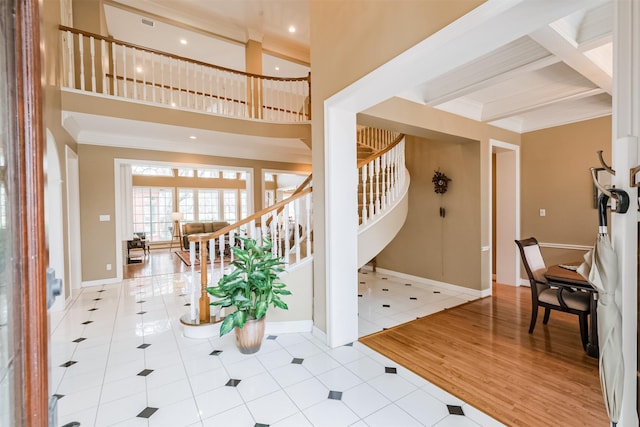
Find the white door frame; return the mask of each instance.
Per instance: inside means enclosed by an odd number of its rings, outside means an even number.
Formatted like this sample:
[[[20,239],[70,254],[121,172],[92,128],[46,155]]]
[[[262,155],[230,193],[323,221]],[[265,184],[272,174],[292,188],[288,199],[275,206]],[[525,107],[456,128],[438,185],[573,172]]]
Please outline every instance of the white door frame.
[[[520,147],[517,145],[490,139],[490,149],[489,170],[490,183],[488,192],[490,201],[496,196],[496,282],[516,286],[520,286],[520,262],[518,256],[518,251],[514,241],[520,237]],[[496,154],[496,184],[497,194],[493,194],[491,182],[493,176],[491,155]],[[490,218],[492,218],[492,204],[489,202]],[[492,235],[492,226],[491,224],[488,236]],[[490,263],[492,255],[494,251],[490,251]]]
[[[78,155],[69,146],[65,146],[66,170],[67,210],[67,228],[68,266],[69,288],[72,295],[74,289],[80,289],[82,284],[81,255],[80,205],[79,184],[79,162]]]

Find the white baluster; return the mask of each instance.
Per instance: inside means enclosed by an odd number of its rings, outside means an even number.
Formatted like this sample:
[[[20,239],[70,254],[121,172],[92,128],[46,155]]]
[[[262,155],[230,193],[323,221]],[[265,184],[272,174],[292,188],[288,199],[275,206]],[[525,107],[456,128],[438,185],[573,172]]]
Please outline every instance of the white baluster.
[[[387,208],[389,193],[387,175],[387,152],[381,156],[380,160],[381,168],[381,174],[380,172],[382,183],[382,193],[381,197],[382,201],[382,205],[381,207],[383,210]]]
[[[311,193],[308,193],[304,196],[305,200],[305,220],[306,242],[307,249],[306,252],[306,257],[311,256],[311,201]]]
[[[376,213],[375,206],[375,188],[374,190],[375,184],[375,162],[373,161],[368,164],[369,174],[369,188],[370,192],[369,201],[369,218],[373,218],[377,212]]]
[[[123,96],[128,99],[128,95],[127,74],[127,70],[126,51],[126,47],[123,45],[121,45],[122,60],[123,70],[123,74],[122,78],[123,84]]]
[[[90,69],[91,77],[91,91],[95,93],[96,91],[96,79],[95,56],[95,40],[93,36],[90,36],[89,39],[90,54],[91,64],[91,71]]]
[[[361,223],[364,224],[368,221],[367,206],[367,187],[368,165],[366,164],[361,167],[362,187],[362,197],[361,201],[362,205],[361,216]]]
[[[117,79],[118,75],[117,68],[117,54],[116,56],[117,45],[113,42],[111,47],[112,57],[112,72],[113,76],[112,78],[113,90],[113,94],[114,96],[118,96],[118,83]]]
[[[191,285],[190,308],[190,318],[191,322],[196,322],[199,318],[199,314],[198,310],[199,306],[198,301],[200,290],[199,282],[197,278],[195,270],[196,252],[195,246],[196,242],[190,240],[189,245],[189,254],[190,258],[191,270]]]
[[[137,52],[136,48],[132,48],[132,75],[133,95],[133,99],[137,100],[137,75],[136,77],[137,69]]]
[[[234,253],[233,248],[235,247],[236,241],[235,234],[236,236],[236,230],[231,230],[229,234],[229,246],[230,258],[230,262],[234,262]]]
[[[294,209],[295,213],[294,217],[293,230],[294,245],[295,255],[295,263],[299,263],[301,255],[300,240],[300,198],[297,198],[294,202]]]
[[[224,270],[225,246],[225,234],[223,234],[219,236],[218,246],[220,257],[220,268],[221,274]],[[215,245],[210,247],[215,248]]]
[[[375,213],[377,214],[380,212],[381,208],[381,200],[382,194],[381,196],[380,179],[381,172],[380,167],[380,157],[375,158],[375,170],[376,192],[376,206]]]
[[[101,41],[101,63],[102,85],[102,94],[109,94],[108,88],[107,81],[106,73],[107,74],[108,65],[107,63],[108,55],[106,52],[106,43],[103,38]]]
[[[80,88],[83,92],[85,89],[85,83],[84,62],[84,44],[83,35],[79,33],[79,40],[80,72]]]
[[[74,38],[74,34],[67,30],[67,39],[68,59],[67,63],[68,71],[68,77],[67,88],[75,88],[75,73],[74,50],[73,44]]]

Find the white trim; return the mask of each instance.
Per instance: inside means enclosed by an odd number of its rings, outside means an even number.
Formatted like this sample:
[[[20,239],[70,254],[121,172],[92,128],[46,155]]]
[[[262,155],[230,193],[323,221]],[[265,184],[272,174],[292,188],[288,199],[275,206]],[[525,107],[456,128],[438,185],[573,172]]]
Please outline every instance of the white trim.
[[[117,284],[122,282],[122,279],[114,278],[110,278],[106,279],[101,279],[81,282],[81,287],[83,288],[88,287],[92,287],[110,284]]]
[[[481,290],[470,289],[463,286],[451,284],[417,276],[411,275],[382,268],[377,268],[375,272],[385,274],[413,282],[420,287],[420,285],[435,286],[453,292],[464,294],[474,298],[482,298],[491,295],[491,289]]]
[[[583,245],[567,244],[557,243],[539,242],[539,246],[543,248],[564,249],[571,250],[575,250],[588,251],[594,248],[591,246]]]
[[[313,320],[300,320],[298,321],[290,321],[270,322],[266,322],[265,329],[265,334],[274,334],[297,333],[301,333],[312,332],[313,326]]]
[[[313,325],[311,333],[312,335],[326,345],[327,343],[327,337],[326,333],[318,328],[317,326]]]

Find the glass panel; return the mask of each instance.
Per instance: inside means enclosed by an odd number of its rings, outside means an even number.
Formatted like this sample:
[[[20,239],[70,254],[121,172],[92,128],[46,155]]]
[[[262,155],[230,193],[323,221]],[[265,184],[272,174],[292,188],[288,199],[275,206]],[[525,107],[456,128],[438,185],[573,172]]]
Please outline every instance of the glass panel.
[[[237,179],[237,172],[235,171],[223,171],[223,178],[228,179]]]
[[[274,180],[274,175],[271,173],[264,173],[264,180],[269,182],[273,182]]]
[[[173,222],[170,215],[173,210],[173,189],[169,188],[147,187],[133,187],[133,221],[134,233],[144,232],[150,242],[163,241],[169,241],[172,237],[172,230]]]
[[[178,176],[181,177],[194,177],[194,169],[190,168],[178,168],[177,170],[178,172]]]
[[[195,204],[194,189],[179,189],[179,211],[184,214],[182,222],[195,222]]]
[[[245,180],[247,179],[246,176],[247,175],[246,172],[240,172],[238,178],[240,180]]]
[[[246,190],[240,190],[240,207],[241,215],[240,213],[241,218],[239,219],[243,219],[248,216],[247,209],[247,194]]]
[[[168,176],[173,177],[173,169],[169,167],[164,167],[144,165],[132,165],[132,175],[153,176]]]
[[[198,192],[198,221],[202,222],[209,221],[220,221],[219,196],[219,190],[204,190],[200,189]]]
[[[232,223],[237,221],[237,190],[224,190],[223,194],[224,212],[224,220]]]
[[[216,169],[198,169],[198,177],[201,178],[219,178],[219,171]]]

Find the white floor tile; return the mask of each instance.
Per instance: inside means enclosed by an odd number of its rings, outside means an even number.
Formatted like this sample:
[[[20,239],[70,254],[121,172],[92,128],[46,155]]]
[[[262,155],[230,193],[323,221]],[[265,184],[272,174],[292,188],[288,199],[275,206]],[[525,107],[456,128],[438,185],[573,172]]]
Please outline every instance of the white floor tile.
[[[300,409],[305,409],[327,399],[330,391],[327,387],[316,378],[309,378],[309,379],[288,387],[284,389],[287,394]]]
[[[193,399],[186,399],[167,406],[159,407],[157,411],[149,418],[149,427],[168,427],[185,426],[201,420],[198,408]],[[215,404],[213,401],[211,405]]]
[[[434,425],[434,427],[479,427],[479,425],[469,418],[465,416],[449,415],[441,421]]]
[[[277,422],[270,427],[313,427],[309,420],[301,413],[296,413],[296,414],[283,420]]]
[[[303,411],[304,414],[314,427],[336,427],[349,426],[359,420],[358,416],[342,402],[337,400],[328,399]]]
[[[291,364],[291,363],[275,369],[270,372],[282,388],[298,383],[312,377],[312,374],[305,368],[299,364]]]
[[[109,402],[105,404],[101,404],[98,410],[95,426],[97,427],[108,426],[134,418],[147,407],[145,393],[141,393],[141,394],[129,396],[124,398]]]
[[[235,387],[223,386],[196,396],[197,406],[202,419],[206,419],[235,407],[243,404],[243,401],[238,391]]]
[[[423,424],[411,416],[395,405],[392,404],[385,407],[365,418],[364,421],[369,427],[394,427],[398,426],[409,427],[418,427],[429,424]]]
[[[339,362],[324,352],[323,352],[310,357],[305,357],[302,364],[306,369],[314,375],[318,375],[331,370],[337,368],[341,366]]]
[[[280,386],[270,374],[266,372],[258,375],[254,375],[242,380],[239,385],[238,383],[237,389],[245,402],[249,402],[273,392],[280,390]],[[234,375],[233,378],[237,378]]]
[[[255,422],[249,410],[243,405],[241,405],[219,414],[212,417],[207,418],[203,420],[204,427],[219,427],[223,426],[228,427],[246,427],[255,425]]]
[[[440,421],[444,418],[449,415],[447,407],[444,403],[422,390],[419,389],[396,401],[396,405],[421,422],[427,425],[433,425]]]
[[[317,376],[317,378],[331,390],[338,391],[344,391],[352,388],[362,383],[364,381],[343,366],[333,369]]]
[[[248,408],[256,422],[269,425],[288,417],[298,412],[298,408],[296,406],[282,390],[280,390],[247,403]]]
[[[385,375],[377,377],[367,383],[369,384],[393,402],[405,396],[416,389],[417,387],[396,374],[385,374]]]
[[[364,418],[371,414],[392,403],[385,397],[371,386],[367,384],[361,384],[342,393],[342,401],[354,412],[361,418]]]
[[[385,366],[380,363],[369,357],[363,357],[353,362],[351,362],[345,365],[347,369],[348,369],[355,374],[364,381],[370,380],[385,373]]]
[[[146,390],[148,398],[148,405],[152,407],[163,408],[174,403],[191,398],[193,400],[194,394],[188,380],[184,379],[158,387],[146,387]]]

